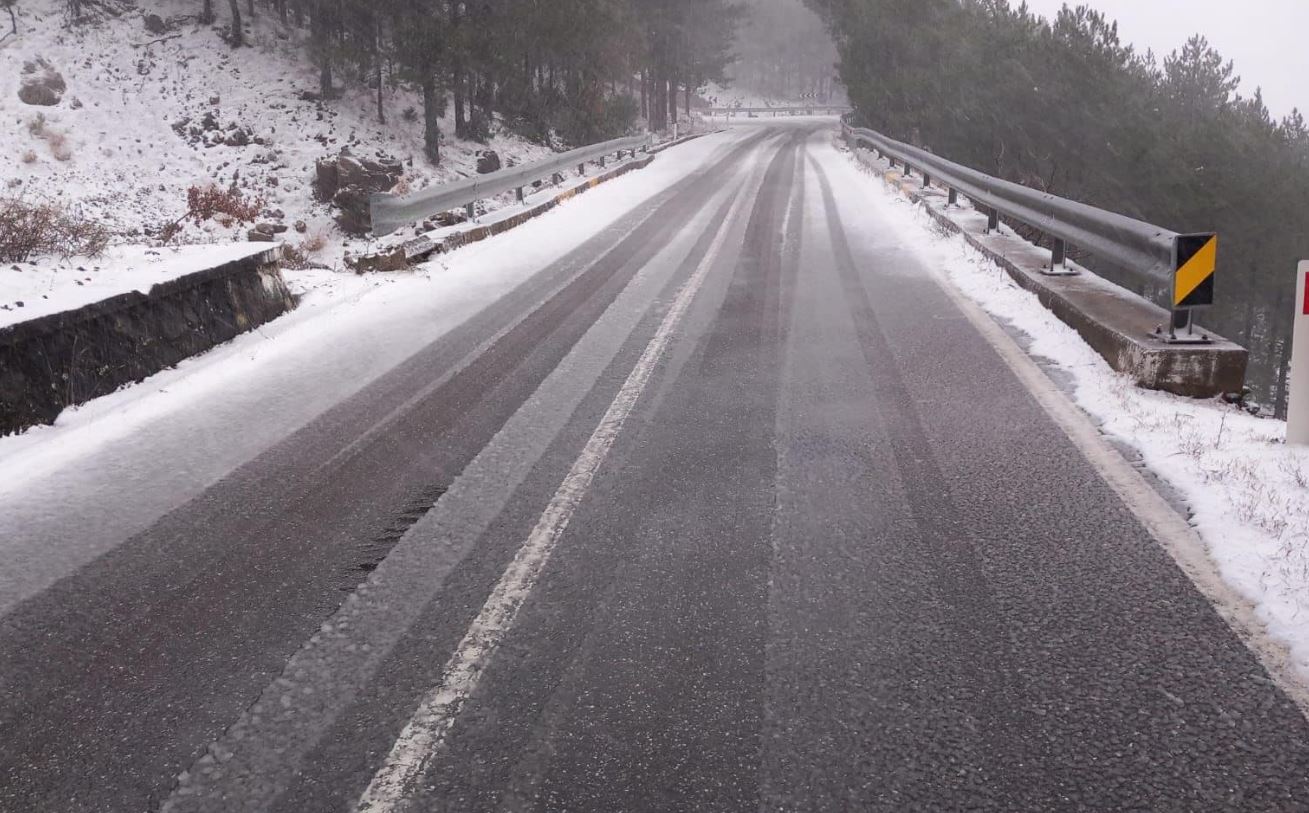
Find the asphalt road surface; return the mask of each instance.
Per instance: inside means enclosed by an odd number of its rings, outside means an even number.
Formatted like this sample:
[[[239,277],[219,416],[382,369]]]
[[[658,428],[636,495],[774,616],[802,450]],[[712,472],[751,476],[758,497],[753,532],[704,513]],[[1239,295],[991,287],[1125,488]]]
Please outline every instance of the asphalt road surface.
[[[0,620],[0,809],[7,811],[340,811],[1267,810],[1309,810],[1309,723],[894,231],[868,215],[827,124],[760,125],[710,139],[705,162],[352,396],[131,536],[10,607]],[[48,538],[53,555],[72,538]]]

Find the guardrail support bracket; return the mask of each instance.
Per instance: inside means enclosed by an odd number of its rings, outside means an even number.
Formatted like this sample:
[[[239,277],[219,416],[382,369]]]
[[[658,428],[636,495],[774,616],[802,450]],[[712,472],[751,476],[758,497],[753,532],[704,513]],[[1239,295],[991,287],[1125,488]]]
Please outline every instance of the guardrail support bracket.
[[[1166,344],[1176,344],[1180,345],[1191,344],[1212,344],[1213,340],[1209,335],[1202,333],[1195,333],[1192,309],[1172,310],[1172,318],[1166,334],[1162,327],[1156,328],[1156,337]]]
[[[1078,271],[1067,266],[1067,248],[1066,241],[1055,238],[1051,252],[1051,262],[1049,268],[1042,268],[1041,272],[1048,276],[1073,276],[1078,275]]]

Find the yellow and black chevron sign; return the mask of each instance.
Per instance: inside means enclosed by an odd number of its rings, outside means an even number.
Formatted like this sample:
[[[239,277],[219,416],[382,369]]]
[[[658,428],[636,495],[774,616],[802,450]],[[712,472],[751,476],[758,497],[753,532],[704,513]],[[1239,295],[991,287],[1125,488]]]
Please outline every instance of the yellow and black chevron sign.
[[[1217,259],[1218,235],[1211,233],[1178,236],[1176,244],[1176,268],[1174,280],[1174,309],[1180,309],[1207,306],[1214,304],[1214,281]]]

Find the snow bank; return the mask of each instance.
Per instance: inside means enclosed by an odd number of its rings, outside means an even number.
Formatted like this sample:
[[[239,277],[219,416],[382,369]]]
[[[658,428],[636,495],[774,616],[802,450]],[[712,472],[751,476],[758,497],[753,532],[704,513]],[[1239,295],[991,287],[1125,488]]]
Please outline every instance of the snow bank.
[[[0,327],[52,314],[75,309],[131,291],[146,293],[156,284],[267,251],[271,248],[271,244],[242,242],[222,245],[192,245],[164,248],[152,248],[141,246],[118,246],[109,248],[102,257],[78,259],[32,265],[13,265],[0,275]]]
[[[852,162],[877,218],[891,222],[929,267],[942,269],[950,282],[997,319],[1030,339],[1029,352],[1068,373],[1075,403],[1098,422],[1104,435],[1139,452],[1142,461],[1184,500],[1194,525],[1225,580],[1251,601],[1271,634],[1289,646],[1293,661],[1302,676],[1309,679],[1309,625],[1301,613],[1309,608],[1309,449],[1285,445],[1286,422],[1251,415],[1236,406],[1217,401],[1199,401],[1136,388],[1030,294],[957,235],[944,236],[923,211],[887,189],[884,183]]]

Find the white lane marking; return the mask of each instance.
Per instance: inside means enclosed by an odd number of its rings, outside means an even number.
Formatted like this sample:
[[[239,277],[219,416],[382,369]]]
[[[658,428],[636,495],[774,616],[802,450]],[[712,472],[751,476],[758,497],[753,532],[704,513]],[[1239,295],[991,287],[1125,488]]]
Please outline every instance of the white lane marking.
[[[557,543],[651,377],[680,322],[716,260],[745,201],[743,183],[728,214],[700,264],[679,291],[667,314],[567,475],[446,664],[441,684],[427,693],[356,806],[359,813],[389,813],[403,809],[409,791],[443,743],[466,699],[471,695],[500,643],[513,625],[520,608],[536,584]]]
[[[1046,373],[982,307],[957,289],[941,270],[933,267],[930,275],[1004,361],[1049,416],[1058,425],[1144,527],[1155,538],[1265,668],[1278,687],[1309,717],[1309,689],[1298,677],[1286,647],[1270,637],[1252,605],[1223,579],[1199,534],[1105,438],[1085,413],[1056,386]]]

